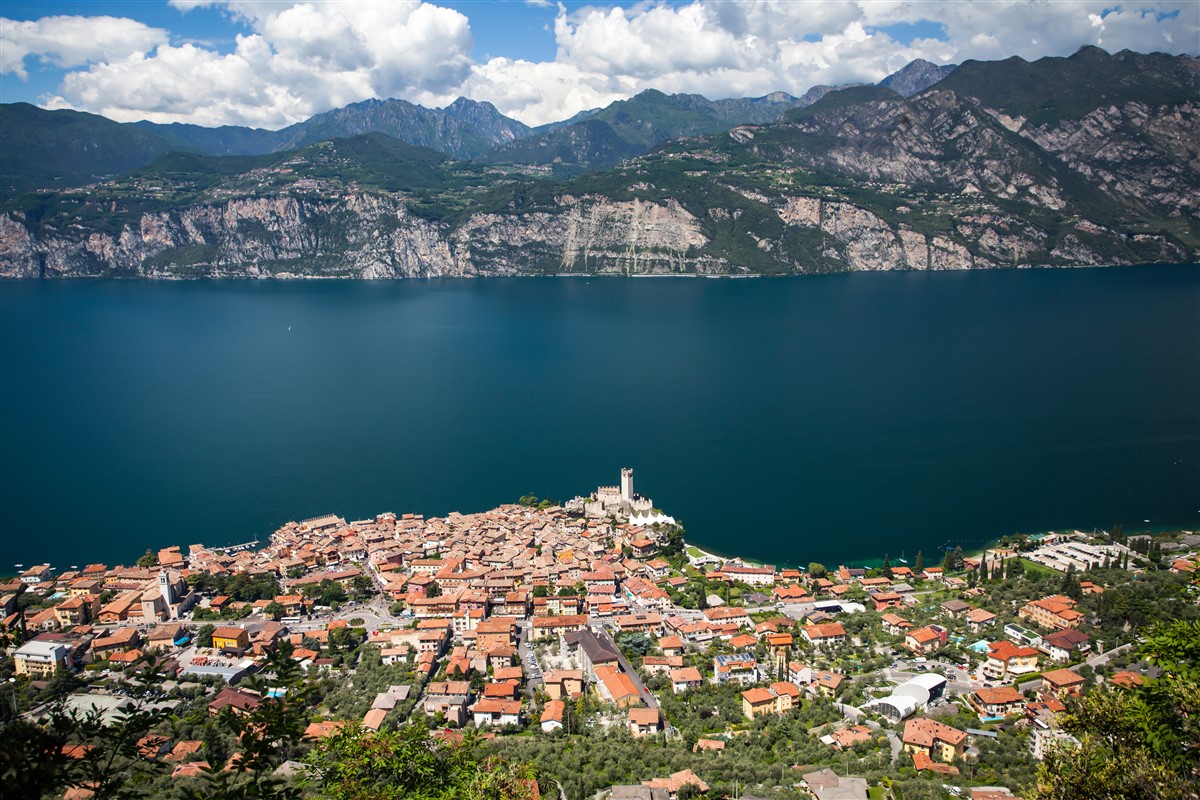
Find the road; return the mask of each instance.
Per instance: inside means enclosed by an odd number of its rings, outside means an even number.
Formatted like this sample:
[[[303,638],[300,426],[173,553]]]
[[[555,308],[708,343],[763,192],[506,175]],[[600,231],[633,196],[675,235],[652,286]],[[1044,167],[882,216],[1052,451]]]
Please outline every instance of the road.
[[[1101,666],[1107,663],[1112,657],[1121,653],[1131,648],[1134,643],[1129,643],[1112,649],[1106,652],[1097,654],[1091,657],[1087,658],[1085,663],[1092,667]]]
[[[526,687],[528,695],[532,699],[537,689],[544,684],[544,675],[529,639],[529,629],[531,624],[530,620],[520,620],[518,624],[518,651],[527,680]]]
[[[628,676],[641,697],[648,707],[659,708],[659,704],[655,696],[645,687],[638,674],[622,653],[620,649],[606,632],[600,631],[599,634],[602,638],[607,639],[606,643],[612,647],[617,654],[619,666]]]

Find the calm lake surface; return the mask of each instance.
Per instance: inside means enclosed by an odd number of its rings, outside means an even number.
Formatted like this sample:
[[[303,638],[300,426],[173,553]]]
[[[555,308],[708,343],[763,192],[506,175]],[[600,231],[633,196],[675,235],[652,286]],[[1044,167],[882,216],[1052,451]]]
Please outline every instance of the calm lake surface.
[[[765,280],[510,279],[384,282],[10,282],[0,286],[0,574],[16,563],[129,563],[148,547],[265,539],[281,523],[334,511],[352,520],[385,511],[435,513],[480,511],[529,493],[564,499],[617,481],[620,466],[634,466],[636,488],[686,525],[690,541],[719,550],[779,564],[861,562],[884,554],[937,557],[945,543],[974,546],[1006,533],[1056,528],[1200,526],[1200,266],[1156,266],[1111,269],[869,274]]]

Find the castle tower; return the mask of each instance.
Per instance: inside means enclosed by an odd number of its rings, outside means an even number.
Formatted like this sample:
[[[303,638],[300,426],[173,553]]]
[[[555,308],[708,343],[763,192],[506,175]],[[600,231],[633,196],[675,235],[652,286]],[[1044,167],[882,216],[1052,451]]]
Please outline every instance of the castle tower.
[[[626,502],[632,502],[634,496],[633,485],[633,468],[621,468],[621,497]]]

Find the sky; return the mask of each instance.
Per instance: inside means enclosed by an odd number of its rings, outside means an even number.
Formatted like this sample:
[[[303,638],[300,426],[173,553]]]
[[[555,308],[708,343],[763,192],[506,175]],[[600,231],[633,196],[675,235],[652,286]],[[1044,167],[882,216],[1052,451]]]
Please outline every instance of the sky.
[[[0,0],[0,101],[88,111],[119,121],[187,122],[208,126],[228,124],[277,129],[324,111],[371,98],[397,98],[441,108],[460,96],[493,103],[501,112],[531,125],[560,120],[648,89],[698,93],[714,99],[785,91],[799,96],[813,85],[877,81],[918,57],[940,64],[1017,57],[1067,56],[1088,43],[1109,50],[1200,54],[1200,0],[1157,0],[1130,4],[1084,0],[837,0],[705,0],[603,4],[541,0],[307,0],[135,0],[121,3],[90,0]]]

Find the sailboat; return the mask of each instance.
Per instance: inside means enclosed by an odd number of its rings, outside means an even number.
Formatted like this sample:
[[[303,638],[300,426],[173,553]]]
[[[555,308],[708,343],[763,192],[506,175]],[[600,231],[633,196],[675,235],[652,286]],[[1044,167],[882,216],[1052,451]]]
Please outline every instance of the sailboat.
[[[901,556],[897,559],[899,563],[906,564],[909,562],[904,558],[904,554],[903,550]]]

